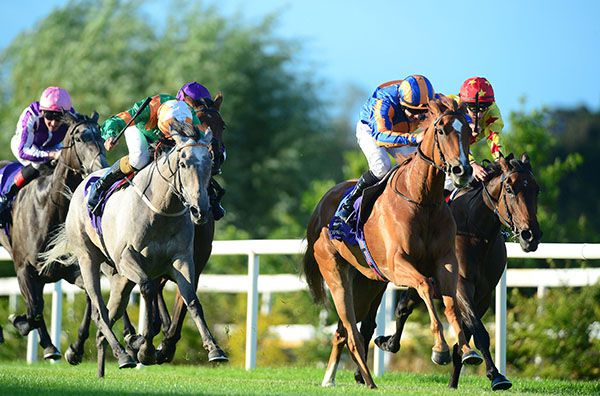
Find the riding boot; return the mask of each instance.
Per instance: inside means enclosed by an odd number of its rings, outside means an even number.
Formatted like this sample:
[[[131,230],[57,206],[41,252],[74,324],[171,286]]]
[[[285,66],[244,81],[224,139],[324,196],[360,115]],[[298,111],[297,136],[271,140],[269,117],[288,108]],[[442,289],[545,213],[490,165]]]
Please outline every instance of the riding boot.
[[[13,199],[16,195],[20,189],[16,184],[13,184],[9,190],[4,194],[0,194],[0,227],[4,227],[7,222],[9,217],[10,217],[8,213],[6,213]]]
[[[100,201],[101,196],[116,182],[126,177],[128,175],[121,171],[120,165],[120,161],[118,161],[113,164],[105,174],[91,186],[87,203],[89,210],[96,215],[99,209],[98,205]]]
[[[332,235],[339,234],[342,223],[346,223],[353,212],[354,204],[358,197],[360,197],[365,189],[377,183],[379,179],[373,175],[372,171],[366,171],[359,179],[351,192],[345,197],[334,216],[334,220],[331,231]]]
[[[226,211],[221,204],[221,199],[225,193],[225,189],[221,187],[215,179],[211,177],[209,184],[208,190],[209,198],[210,203],[214,220],[217,221],[221,219],[225,215]]]

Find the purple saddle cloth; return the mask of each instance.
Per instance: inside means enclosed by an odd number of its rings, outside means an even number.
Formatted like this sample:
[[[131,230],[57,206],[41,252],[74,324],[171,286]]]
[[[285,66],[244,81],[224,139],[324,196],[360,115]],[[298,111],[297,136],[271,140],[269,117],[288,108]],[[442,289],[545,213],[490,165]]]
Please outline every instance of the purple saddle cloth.
[[[16,175],[23,167],[21,163],[17,161],[13,161],[8,164],[4,167],[0,168],[0,193],[5,194],[11,187],[14,183],[14,179]]]
[[[112,194],[123,186],[128,183],[127,179],[123,179],[116,182],[107,190],[101,194],[99,203],[100,207],[96,214],[92,213],[88,205],[86,205],[88,215],[90,218],[91,223],[94,229],[98,234],[98,235],[102,235],[102,217],[106,203],[108,199]],[[91,187],[95,183],[101,178],[97,176],[93,176],[88,179],[84,188],[84,192],[85,202],[89,199],[89,194]]]

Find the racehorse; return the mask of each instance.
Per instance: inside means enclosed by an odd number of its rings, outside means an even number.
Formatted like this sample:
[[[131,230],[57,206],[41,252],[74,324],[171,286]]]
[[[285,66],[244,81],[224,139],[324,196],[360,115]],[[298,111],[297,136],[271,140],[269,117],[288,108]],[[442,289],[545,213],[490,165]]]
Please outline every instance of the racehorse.
[[[208,328],[200,302],[196,294],[196,281],[193,252],[194,224],[201,224],[209,218],[209,206],[207,190],[213,160],[208,148],[212,137],[210,129],[202,139],[200,133],[190,125],[176,122],[171,132],[175,146],[136,174],[131,183],[134,188],[118,190],[106,201],[99,231],[92,225],[86,205],[85,186],[90,182],[89,178],[74,191],[64,227],[55,235],[52,248],[45,257],[48,263],[60,258],[65,265],[78,261],[85,287],[95,311],[93,315],[99,329],[97,337],[98,357],[98,376],[103,378],[106,342],[110,344],[120,368],[134,367],[137,361],[126,352],[117,339],[111,327],[124,311],[132,288],[137,283],[147,304],[147,318],[153,318],[152,304],[158,292],[155,280],[165,276],[176,282],[179,290],[199,330],[209,355],[224,355]],[[138,360],[145,365],[156,362],[156,351],[152,344],[153,332],[148,319],[143,334],[145,341],[137,353]],[[111,264],[116,273],[111,278],[111,292],[107,307],[100,292],[100,274],[103,261]]]
[[[51,283],[62,279],[83,287],[78,267],[66,267],[54,263],[41,272],[42,263],[38,255],[47,249],[50,237],[57,228],[66,219],[70,192],[74,190],[84,177],[92,172],[107,166],[102,141],[97,122],[99,114],[95,113],[90,117],[80,114],[65,112],[61,118],[68,126],[61,153],[54,168],[42,167],[42,174],[22,189],[16,196],[11,212],[12,224],[0,230],[0,242],[12,257],[20,289],[27,306],[27,313],[23,315],[11,315],[10,320],[23,337],[34,329],[38,329],[40,346],[44,349],[44,358],[54,360],[62,358],[58,348],[52,344],[43,316],[43,288],[46,283]],[[0,166],[4,166],[10,161],[1,161]]]
[[[160,364],[172,361],[176,348],[176,344],[181,337],[181,332],[187,309],[184,301],[178,291],[171,318],[162,294],[168,278],[163,278],[156,281],[159,291],[151,306],[152,316],[147,318],[152,327],[152,332],[155,336],[162,325],[164,337],[157,349],[156,363]],[[203,98],[204,107],[196,114],[201,122],[201,129],[211,129],[213,138],[211,144],[213,159],[213,174],[215,162],[219,166],[225,158],[218,158],[224,151],[223,135],[226,125],[220,113],[223,97],[222,93],[218,93],[213,99]],[[212,242],[214,238],[214,219],[210,218],[206,222],[195,226],[194,241],[194,257],[196,284],[209,259],[212,249]],[[70,345],[65,355],[66,360],[71,364],[75,365],[81,363],[84,350],[84,344],[89,335],[90,311],[86,310],[84,320],[79,330],[77,340]],[[125,340],[129,353],[136,355],[144,339],[142,336],[138,335],[125,310],[123,316],[123,321]],[[227,356],[215,349],[209,358],[211,362],[223,362],[228,360]],[[104,266],[102,271],[111,278],[114,271]]]
[[[487,166],[487,181],[473,183],[473,187],[461,191],[450,203],[450,208],[457,224],[456,251],[459,263],[460,276],[458,282],[457,296],[476,313],[473,321],[463,316],[463,330],[468,340],[472,334],[476,347],[482,352],[486,365],[486,373],[491,382],[492,390],[502,390],[510,388],[512,384],[495,366],[489,350],[490,339],[481,319],[490,306],[492,294],[506,266],[507,260],[507,253],[501,229],[502,225],[510,229],[517,238],[523,251],[528,252],[537,250],[541,235],[536,213],[539,188],[534,176],[528,156],[524,153],[519,161],[510,154]],[[419,304],[418,294],[412,288],[401,295],[396,310],[396,333],[391,336],[379,336],[374,342],[383,350],[396,353],[399,349],[402,331],[405,323],[415,306]],[[463,361],[457,356],[456,345],[453,352],[454,366],[449,386],[453,388],[457,388]],[[374,319],[362,322],[362,326],[376,328]],[[375,310],[380,301],[374,301]]]
[[[457,187],[466,184],[471,177],[472,170],[468,162],[470,128],[465,117],[465,109],[451,98],[443,97],[429,102],[428,115],[421,125],[424,134],[416,155],[408,159],[385,181],[385,188],[373,205],[372,212],[364,224],[365,241],[377,267],[369,268],[360,250],[344,241],[334,240],[329,237],[328,225],[344,193],[353,182],[340,183],[325,194],[314,211],[307,228],[307,247],[303,263],[303,271],[312,294],[317,302],[325,300],[324,280],[330,289],[340,321],[333,339],[333,347],[323,385],[334,385],[335,369],[339,361],[341,350],[338,346],[346,344],[367,386],[374,388],[374,383],[366,363],[366,347],[356,325],[368,313],[374,294],[382,293],[387,283],[379,282],[368,292],[355,286],[363,280],[388,280],[397,285],[405,285],[416,289],[428,308],[434,340],[432,360],[439,364],[450,363],[450,352],[443,334],[443,329],[432,301],[434,294],[443,296],[446,315],[458,335],[462,353],[468,356],[470,352],[462,331],[455,299],[458,271],[454,245],[456,226],[449,209],[444,202],[443,187],[445,174],[449,174]]]

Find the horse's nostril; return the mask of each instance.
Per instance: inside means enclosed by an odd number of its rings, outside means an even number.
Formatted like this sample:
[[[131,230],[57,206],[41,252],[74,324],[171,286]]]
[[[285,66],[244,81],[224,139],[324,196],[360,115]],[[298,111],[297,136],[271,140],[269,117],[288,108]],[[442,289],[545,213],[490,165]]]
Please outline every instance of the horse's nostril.
[[[533,235],[529,229],[521,231],[521,238],[526,241],[531,241],[533,236]]]
[[[464,172],[464,168],[461,166],[453,166],[451,169],[452,174],[456,175],[457,176],[461,176]]]

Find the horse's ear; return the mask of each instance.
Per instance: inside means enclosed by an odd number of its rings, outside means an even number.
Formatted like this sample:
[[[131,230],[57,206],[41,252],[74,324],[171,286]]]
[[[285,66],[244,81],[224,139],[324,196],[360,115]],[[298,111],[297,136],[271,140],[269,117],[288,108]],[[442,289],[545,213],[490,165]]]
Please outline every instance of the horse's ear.
[[[211,128],[209,127],[208,127],[205,133],[203,139],[202,137],[202,142],[208,145],[210,145],[211,142],[213,137],[213,133]]]
[[[525,164],[529,164],[530,163],[530,159],[527,153],[523,153],[521,157],[521,161]]]
[[[503,173],[509,171],[509,163],[504,156],[500,156],[497,162],[501,169]]]
[[[99,118],[99,114],[95,111],[94,111],[91,118],[94,123],[97,123]]]
[[[428,107],[430,111],[436,115],[441,113],[440,106],[439,108],[438,101],[434,99],[435,100],[430,100],[428,103]]]
[[[69,111],[64,111],[61,116],[61,121],[65,123],[70,125],[74,123],[76,119],[76,114],[72,113]]]
[[[223,99],[223,95],[222,92],[219,91],[215,96],[213,100],[214,102],[214,107],[218,110],[220,111],[220,107],[222,103]]]

